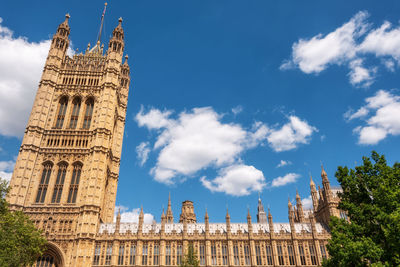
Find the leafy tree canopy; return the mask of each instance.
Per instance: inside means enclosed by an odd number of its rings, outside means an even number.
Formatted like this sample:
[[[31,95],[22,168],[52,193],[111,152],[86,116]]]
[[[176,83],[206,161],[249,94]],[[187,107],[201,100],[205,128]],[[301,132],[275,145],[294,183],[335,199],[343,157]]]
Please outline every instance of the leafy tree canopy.
[[[9,190],[7,182],[0,178],[0,266],[18,267],[31,265],[36,260],[38,256],[42,254],[45,248],[46,241],[44,237],[42,237],[41,232],[35,228],[34,224],[30,221],[28,217],[20,211],[11,212],[5,197]]]
[[[195,252],[192,244],[189,244],[187,253],[184,257],[180,266],[183,267],[197,267],[199,266],[199,262],[197,256]]]
[[[344,191],[340,195],[339,209],[347,212],[349,221],[332,216],[330,226],[332,237],[327,247],[331,258],[324,262],[324,266],[400,266],[400,163],[395,163],[392,167],[388,166],[384,156],[372,151],[371,159],[363,156],[363,165],[350,169],[346,167],[339,167],[335,175]]]

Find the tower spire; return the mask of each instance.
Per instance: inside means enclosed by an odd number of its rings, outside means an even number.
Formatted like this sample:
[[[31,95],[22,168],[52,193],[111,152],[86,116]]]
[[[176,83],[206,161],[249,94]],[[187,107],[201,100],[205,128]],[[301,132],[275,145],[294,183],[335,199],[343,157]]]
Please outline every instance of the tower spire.
[[[257,211],[257,223],[267,223],[267,216],[264,209],[260,196],[260,192],[259,195]]]
[[[174,220],[171,206],[171,195],[169,192],[168,203],[167,209],[166,216],[167,223],[173,223]]]

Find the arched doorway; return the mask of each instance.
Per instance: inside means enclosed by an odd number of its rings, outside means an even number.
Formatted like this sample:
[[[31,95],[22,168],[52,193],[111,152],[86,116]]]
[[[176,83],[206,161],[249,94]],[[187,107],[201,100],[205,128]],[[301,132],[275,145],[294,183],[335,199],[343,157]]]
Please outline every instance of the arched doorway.
[[[64,267],[64,258],[63,253],[57,245],[51,242],[47,242],[47,248],[43,255],[39,257],[33,266],[34,267]]]

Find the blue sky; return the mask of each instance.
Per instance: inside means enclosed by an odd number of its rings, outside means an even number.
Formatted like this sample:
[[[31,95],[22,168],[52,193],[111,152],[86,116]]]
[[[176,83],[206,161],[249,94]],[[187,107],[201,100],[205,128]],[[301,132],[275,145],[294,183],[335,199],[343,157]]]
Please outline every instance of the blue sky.
[[[198,220],[203,221],[206,206],[212,222],[224,221],[227,206],[233,222],[245,221],[248,206],[254,219],[259,191],[265,207],[270,207],[275,221],[287,221],[287,198],[295,199],[296,188],[304,199],[309,198],[309,172],[313,175],[315,183],[320,184],[320,166],[322,161],[333,185],[337,185],[334,175],[338,165],[353,167],[361,162],[361,157],[374,150],[385,155],[390,165],[399,160],[400,132],[400,25],[400,3],[396,1],[209,1],[113,1],[108,4],[102,41],[106,44],[113,29],[121,16],[125,33],[125,49],[131,68],[131,83],[117,199],[117,205],[122,206],[126,219],[135,219],[140,205],[159,222],[162,208],[167,206],[168,193],[171,192],[174,216],[178,221],[181,202],[187,199],[194,201]],[[88,42],[95,43],[104,1],[43,1],[39,4],[29,1],[8,1],[1,4],[0,18],[0,176],[9,177],[16,157],[48,49],[49,40],[66,13],[70,13],[72,50],[85,51]]]

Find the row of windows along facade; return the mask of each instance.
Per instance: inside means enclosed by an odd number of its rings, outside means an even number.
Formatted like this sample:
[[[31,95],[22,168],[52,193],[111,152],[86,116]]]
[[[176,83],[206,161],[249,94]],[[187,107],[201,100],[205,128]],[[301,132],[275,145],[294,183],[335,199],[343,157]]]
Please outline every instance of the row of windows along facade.
[[[77,129],[80,116],[81,105],[82,101],[80,97],[76,97],[72,100],[71,105],[72,103],[69,113],[67,113],[68,108],[69,104],[69,99],[66,95],[60,98],[57,115],[55,124],[54,128],[59,129],[64,129],[62,128],[71,129]],[[93,113],[94,105],[94,99],[90,97],[86,99],[85,104],[85,108],[82,122],[80,128],[86,130],[90,128]],[[70,114],[69,119],[69,123],[64,127],[64,123],[66,116],[66,114]]]
[[[53,188],[52,189],[50,202],[57,204],[61,202],[64,189],[65,185],[69,183],[68,194],[66,203],[76,203],[79,185],[83,164],[80,162],[76,162],[71,165],[72,171],[72,175],[67,175],[69,168],[68,162],[63,161],[57,164],[57,173],[55,178],[53,174],[52,176],[54,165],[52,162],[48,161],[43,164],[43,169],[41,177],[38,188],[37,194],[35,199],[35,203],[47,203],[48,201],[46,198],[49,190],[50,181],[55,179]]]
[[[135,242],[128,242],[113,246],[112,242],[104,242],[95,244],[93,262],[93,266],[105,266],[114,265],[112,259],[113,255],[117,256],[116,264],[119,266],[179,266],[182,262],[184,256],[182,248],[182,244],[177,243],[173,244],[167,242],[162,253],[159,243],[148,244],[147,242],[142,242],[140,254]],[[276,242],[275,247],[275,251],[272,247],[271,243],[265,242],[255,242],[255,265],[260,266],[273,266],[318,265],[317,258],[316,248],[313,241],[299,243],[297,246],[298,252],[295,252],[295,248],[293,244]],[[206,263],[206,247],[205,242],[197,242],[194,246],[195,252],[201,266],[252,266],[250,244],[245,242],[233,242],[233,262],[229,264],[229,252],[227,243],[221,242],[210,241],[210,262]],[[327,254],[325,244],[319,244],[320,253],[323,259],[327,258]],[[299,262],[296,263],[296,258],[295,253],[299,254]],[[117,253],[113,253],[113,249],[117,249]],[[274,258],[274,251],[278,254]],[[161,257],[165,258],[162,264]]]

